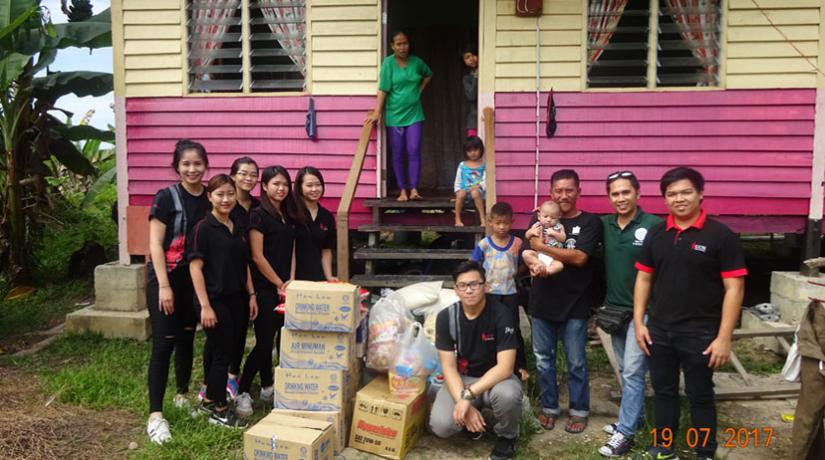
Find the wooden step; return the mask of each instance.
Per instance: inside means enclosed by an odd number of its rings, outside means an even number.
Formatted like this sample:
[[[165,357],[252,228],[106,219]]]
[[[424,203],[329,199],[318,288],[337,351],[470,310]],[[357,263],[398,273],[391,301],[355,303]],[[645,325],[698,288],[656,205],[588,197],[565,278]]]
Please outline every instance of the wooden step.
[[[485,228],[481,226],[470,226],[458,227],[451,225],[422,225],[380,224],[369,224],[359,226],[358,230],[362,232],[401,231],[414,231],[421,232],[428,231],[444,233],[459,233],[482,234],[485,232]]]
[[[389,209],[453,209],[455,205],[454,199],[446,197],[427,200],[412,200],[400,202],[392,198],[370,199],[363,202],[364,206],[372,208]],[[473,209],[474,205],[471,203],[466,203],[463,209]]]
[[[416,249],[402,248],[360,248],[355,251],[354,255],[354,259],[359,260],[376,260],[380,259],[385,260],[465,260],[470,258],[473,250],[457,249],[432,249],[420,248]]]
[[[367,288],[370,287],[378,287],[399,288],[421,282],[444,281],[443,288],[453,288],[453,281],[451,276],[447,275],[368,275],[362,274],[360,275],[354,275],[349,282],[356,285]]]

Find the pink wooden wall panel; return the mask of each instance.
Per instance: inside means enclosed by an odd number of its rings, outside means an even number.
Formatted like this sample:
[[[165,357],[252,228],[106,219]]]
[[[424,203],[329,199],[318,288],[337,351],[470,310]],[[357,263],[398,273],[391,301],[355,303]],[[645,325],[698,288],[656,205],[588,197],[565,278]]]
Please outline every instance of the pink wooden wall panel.
[[[539,200],[548,196],[550,174],[559,168],[575,168],[583,181],[580,208],[599,213],[611,212],[604,188],[606,175],[619,170],[632,169],[642,181],[642,207],[659,214],[666,211],[658,189],[658,180],[668,168],[683,165],[697,168],[706,178],[705,206],[709,213],[719,216],[740,231],[799,231],[808,213],[814,125],[815,89],[796,90],[761,90],[613,93],[555,93],[558,127],[554,138],[540,137]],[[496,164],[498,200],[510,202],[520,215],[516,223],[523,228],[532,208],[535,155],[535,93],[497,93],[496,98]],[[545,125],[547,93],[541,94],[542,133]]]
[[[149,205],[155,192],[176,179],[169,165],[175,142],[182,138],[190,138],[203,143],[209,153],[210,167],[209,175],[227,171],[235,158],[246,155],[255,159],[261,168],[276,164],[284,165],[293,175],[301,166],[312,165],[318,167],[324,174],[326,185],[325,203],[334,213],[343,190],[366,112],[373,107],[375,97],[324,96],[314,97],[318,127],[318,140],[308,140],[304,127],[308,96],[290,97],[207,97],[171,98],[129,98],[126,103],[129,192],[131,205]],[[355,197],[366,198],[375,196],[376,143],[372,140]],[[355,225],[369,221],[369,211],[356,200],[351,221]]]

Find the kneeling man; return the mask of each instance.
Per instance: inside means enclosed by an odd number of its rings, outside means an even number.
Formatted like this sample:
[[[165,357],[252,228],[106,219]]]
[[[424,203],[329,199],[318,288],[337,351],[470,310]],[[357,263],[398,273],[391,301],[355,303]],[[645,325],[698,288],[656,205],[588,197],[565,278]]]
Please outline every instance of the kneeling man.
[[[436,320],[436,343],[446,383],[438,392],[431,411],[429,425],[434,434],[445,439],[465,429],[469,432],[482,434],[487,430],[480,408],[491,408],[496,420],[494,430],[498,438],[489,459],[506,460],[514,457],[522,410],[522,390],[520,381],[514,374],[517,344],[515,312],[486,295],[485,271],[481,265],[471,260],[460,264],[453,275],[455,289],[460,301],[441,311]]]

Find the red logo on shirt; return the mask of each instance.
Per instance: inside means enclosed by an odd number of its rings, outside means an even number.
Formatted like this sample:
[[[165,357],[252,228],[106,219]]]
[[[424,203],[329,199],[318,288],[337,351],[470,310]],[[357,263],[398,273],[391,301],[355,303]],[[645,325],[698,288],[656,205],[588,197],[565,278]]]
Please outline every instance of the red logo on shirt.
[[[482,333],[481,336],[481,340],[484,342],[494,341],[495,339],[495,335],[492,333]]]
[[[457,361],[457,369],[460,374],[466,374],[469,363],[467,359],[465,358],[459,358]]]

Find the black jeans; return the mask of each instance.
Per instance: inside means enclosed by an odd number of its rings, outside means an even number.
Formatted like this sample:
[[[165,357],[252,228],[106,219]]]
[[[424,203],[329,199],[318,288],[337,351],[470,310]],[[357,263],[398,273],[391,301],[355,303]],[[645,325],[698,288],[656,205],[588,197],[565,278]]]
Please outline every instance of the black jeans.
[[[524,340],[520,330],[519,299],[518,294],[506,295],[494,294],[490,296],[504,304],[513,315],[514,313],[518,344],[517,353],[514,371],[527,368]]]
[[[238,327],[244,312],[243,306],[244,294],[239,293],[209,300],[217,318],[217,324],[211,328],[204,328],[206,339],[204,347],[204,357],[209,356],[209,362],[204,365],[204,377],[207,387],[206,398],[211,401],[216,402],[218,406],[226,406],[226,393],[227,373],[237,345]]]
[[[697,431],[698,439],[695,449],[696,453],[703,456],[713,456],[717,446],[716,439],[717,422],[713,384],[713,369],[708,367],[710,355],[701,354],[717,336],[716,331],[681,333],[650,327],[649,331],[653,343],[650,347],[651,354],[649,364],[652,385],[655,393],[655,423],[658,433],[667,428],[671,430],[673,439],[677,439],[680,414],[679,389],[679,376],[680,366],[684,373],[685,389],[689,402],[691,414],[691,427]],[[705,444],[705,432],[701,429],[711,429]],[[696,439],[691,435],[683,439]]]
[[[238,376],[240,373],[242,359],[245,348],[247,333],[249,326],[249,297],[245,294],[243,294],[242,312],[236,324],[237,332],[236,343],[233,356],[230,362],[228,372],[233,375]],[[203,359],[204,377],[204,384],[206,384],[206,380],[208,373],[208,368],[212,360],[211,350],[207,347],[204,347]]]
[[[174,297],[174,311],[170,316],[159,310],[159,286],[151,264],[146,267],[149,272],[146,290],[147,302],[152,330],[152,347],[148,370],[148,383],[150,406],[150,412],[161,412],[168,379],[169,367],[172,353],[175,352],[175,371],[177,392],[184,395],[187,391],[192,372],[194,335],[197,320],[193,304],[193,288],[188,266],[181,267],[168,274],[170,286]]]
[[[284,322],[284,315],[273,310],[279,301],[278,294],[274,290],[265,289],[257,293],[259,310],[258,315],[254,322],[256,341],[254,348],[250,351],[243,369],[239,387],[239,393],[249,392],[254,377],[259,373],[261,377],[261,387],[268,387],[274,384],[272,354],[273,346],[277,346],[277,350],[280,351],[280,344],[275,344],[275,337],[283,326]]]

